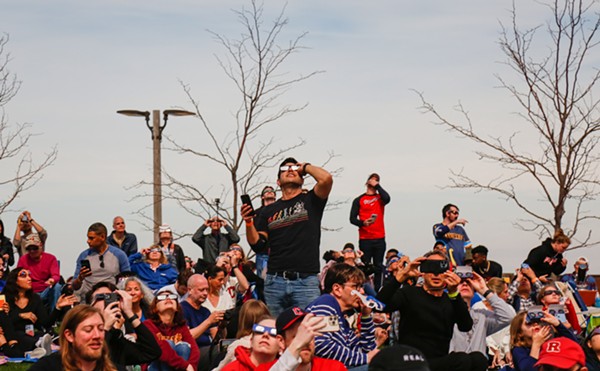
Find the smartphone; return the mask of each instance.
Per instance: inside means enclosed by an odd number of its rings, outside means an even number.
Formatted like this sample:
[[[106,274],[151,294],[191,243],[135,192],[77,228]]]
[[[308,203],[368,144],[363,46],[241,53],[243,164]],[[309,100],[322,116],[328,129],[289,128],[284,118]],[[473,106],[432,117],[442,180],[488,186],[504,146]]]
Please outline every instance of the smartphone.
[[[120,297],[118,293],[114,292],[113,293],[107,294],[104,300],[105,302],[105,307],[107,307],[111,304],[120,300]]]
[[[371,219],[374,223],[375,221],[376,220],[378,215],[376,214],[371,214],[370,220]]]
[[[90,262],[88,259],[83,259],[81,262],[81,268],[87,267],[86,268],[91,271],[91,267]]]
[[[420,264],[420,271],[423,273],[429,273],[440,274],[446,272],[449,268],[449,264],[447,260],[423,260]]]
[[[326,325],[325,327],[319,330],[319,332],[338,332],[340,329],[339,321],[339,317],[336,315],[333,315],[329,316],[318,316],[324,321]]]
[[[241,195],[241,200],[243,204],[248,205],[249,205],[252,211],[250,215],[252,216],[256,216],[255,210],[252,204],[250,196],[248,194],[245,194]]]
[[[63,295],[70,296],[74,294],[74,291],[71,285],[69,284],[65,284],[62,289],[61,291],[61,295]]]
[[[473,277],[473,270],[471,266],[457,266],[455,272],[461,279],[461,280],[472,279]]]

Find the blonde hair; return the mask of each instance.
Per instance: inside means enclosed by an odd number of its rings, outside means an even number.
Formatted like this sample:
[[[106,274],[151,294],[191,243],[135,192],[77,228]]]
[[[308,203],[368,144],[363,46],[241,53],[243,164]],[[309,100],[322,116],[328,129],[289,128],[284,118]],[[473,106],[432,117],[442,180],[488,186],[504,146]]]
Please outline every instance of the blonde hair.
[[[567,243],[565,244],[570,245],[571,241],[569,237],[568,236],[564,234],[563,230],[559,228],[555,232],[552,242],[561,244],[563,243]]]
[[[263,320],[272,318],[270,311],[264,302],[254,299],[250,299],[243,304],[239,313],[238,330],[236,336],[238,339],[244,336],[251,334],[253,325]]]
[[[502,278],[496,277],[492,277],[487,283],[488,288],[494,292],[497,295],[501,294],[504,290],[507,284]]]
[[[75,336],[76,330],[80,323],[94,315],[98,315],[104,321],[102,313],[99,309],[85,304],[80,304],[68,311],[60,327],[60,336],[59,340],[61,357],[61,362],[65,371],[78,371],[75,350],[73,344],[66,339],[65,332],[67,330]],[[103,341],[102,354],[96,363],[95,371],[118,371],[110,359],[107,341]]]

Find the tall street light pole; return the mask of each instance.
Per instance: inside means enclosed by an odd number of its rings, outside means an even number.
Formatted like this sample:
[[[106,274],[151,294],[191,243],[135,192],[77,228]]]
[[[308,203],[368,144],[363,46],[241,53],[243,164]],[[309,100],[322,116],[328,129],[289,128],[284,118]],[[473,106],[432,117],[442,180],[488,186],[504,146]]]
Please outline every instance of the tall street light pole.
[[[154,214],[153,219],[153,230],[155,242],[159,240],[159,226],[162,225],[162,191],[161,168],[161,147],[162,133],[166,126],[167,122],[169,116],[195,116],[196,114],[192,112],[183,110],[163,110],[163,126],[160,125],[160,110],[152,110],[152,126],[150,126],[150,111],[128,110],[120,110],[116,112],[128,116],[144,117],[148,128],[151,132],[151,136],[153,144],[153,210]]]

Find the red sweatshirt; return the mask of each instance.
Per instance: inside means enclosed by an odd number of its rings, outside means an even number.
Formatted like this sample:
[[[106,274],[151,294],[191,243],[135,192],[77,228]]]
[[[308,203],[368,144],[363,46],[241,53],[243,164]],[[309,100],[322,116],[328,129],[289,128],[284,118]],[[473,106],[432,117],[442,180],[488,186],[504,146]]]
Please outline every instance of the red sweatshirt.
[[[187,325],[175,327],[167,326],[162,324],[158,326],[151,320],[147,320],[143,322],[155,337],[161,349],[162,354],[159,360],[166,363],[174,369],[177,370],[185,370],[191,364],[196,371],[200,357],[200,352],[195,340],[191,334]],[[187,361],[180,357],[166,340],[171,340],[176,344],[179,342],[187,342],[191,347],[191,352],[188,361]],[[144,370],[147,370],[147,365],[145,365]]]
[[[222,368],[222,371],[253,371],[258,367],[251,361],[250,354],[250,349],[242,346],[238,346],[235,351],[236,360],[228,364]]]
[[[52,277],[57,284],[60,279],[60,275],[58,262],[55,256],[43,251],[39,261],[36,261],[30,258],[29,254],[26,254],[21,257],[18,262],[17,267],[25,268],[31,272],[32,284],[33,292],[40,293],[45,290],[48,286],[45,282]]]

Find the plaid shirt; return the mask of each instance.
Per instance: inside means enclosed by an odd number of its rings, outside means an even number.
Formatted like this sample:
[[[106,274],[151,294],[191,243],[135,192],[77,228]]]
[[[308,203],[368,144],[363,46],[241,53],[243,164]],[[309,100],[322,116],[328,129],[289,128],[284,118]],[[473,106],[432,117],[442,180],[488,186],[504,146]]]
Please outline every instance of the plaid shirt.
[[[537,280],[532,286],[532,291],[530,296],[526,298],[520,297],[520,308],[515,308],[517,312],[526,311],[532,306],[536,305],[536,301],[531,297],[535,298],[537,296],[537,292],[541,290],[543,286],[540,280]],[[515,279],[509,286],[508,291],[508,303],[512,305],[514,302],[516,297],[519,296],[518,291],[519,281]]]

